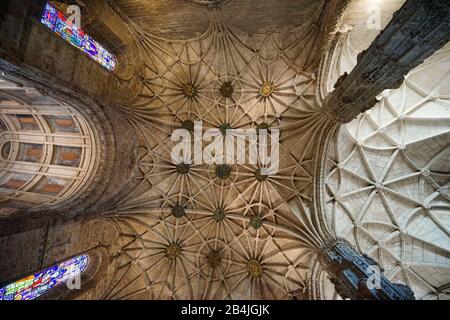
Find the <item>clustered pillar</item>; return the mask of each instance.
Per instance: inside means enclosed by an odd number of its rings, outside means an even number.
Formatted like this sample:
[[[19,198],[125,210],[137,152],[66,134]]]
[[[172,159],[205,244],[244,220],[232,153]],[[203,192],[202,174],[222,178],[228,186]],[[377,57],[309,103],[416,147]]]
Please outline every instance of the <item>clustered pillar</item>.
[[[320,249],[320,260],[321,264],[328,273],[331,281],[342,298],[355,300],[415,300],[413,291],[407,285],[391,283],[383,274],[383,271],[374,260],[367,256],[359,253],[349,244],[343,240],[334,240]]]
[[[325,111],[340,123],[348,123],[359,114],[373,107],[376,103],[376,97],[386,89],[394,89],[399,87],[408,73],[443,46],[450,40],[450,8],[448,0],[407,0],[400,10],[395,13],[393,19],[386,28],[382,31],[369,48],[358,55],[358,62],[355,68],[348,74],[344,74],[337,82],[334,90],[325,100],[323,105]]]

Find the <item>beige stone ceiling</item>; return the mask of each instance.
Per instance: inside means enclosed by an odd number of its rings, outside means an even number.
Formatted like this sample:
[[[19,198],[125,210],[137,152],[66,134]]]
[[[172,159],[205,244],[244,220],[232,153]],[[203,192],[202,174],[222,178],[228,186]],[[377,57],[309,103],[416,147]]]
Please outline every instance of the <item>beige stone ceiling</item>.
[[[117,272],[106,298],[154,299],[287,299],[302,293],[307,286],[309,265],[314,256],[314,248],[320,244],[320,239],[309,226],[307,217],[312,199],[313,142],[321,132],[320,116],[315,92],[316,80],[315,74],[304,70],[312,65],[314,54],[318,48],[319,30],[312,24],[292,32],[252,35],[236,28],[229,20],[224,11],[208,14],[211,27],[200,37],[189,40],[171,40],[158,37],[141,29],[137,24],[133,26],[140,39],[145,65],[142,92],[131,104],[124,107],[137,132],[142,137],[137,170],[134,177],[138,184],[112,213],[121,235],[122,248],[117,259]],[[169,138],[174,130],[180,128],[188,121],[203,121],[204,129],[220,127],[225,124],[235,129],[254,128],[265,124],[272,129],[280,129],[280,171],[258,181],[257,172],[261,164],[232,165],[230,175],[222,179],[217,173],[217,165],[191,165],[184,173],[170,157],[174,142]],[[232,95],[224,96],[220,90],[224,83],[231,83]],[[261,89],[265,83],[273,83],[273,92],[262,96]],[[186,94],[186,87],[194,88],[195,94]],[[292,211],[288,202],[295,203],[296,211]],[[321,18],[318,14],[312,17],[318,24]],[[185,30],[180,24],[176,29]]]
[[[346,238],[362,252],[374,258],[386,272],[386,276],[393,281],[405,283],[413,289],[417,299],[449,299],[450,261],[450,125],[449,83],[450,47],[449,44],[409,73],[400,89],[387,91],[379,97],[379,103],[356,119],[340,129],[328,151],[327,174],[325,180],[327,221],[334,234]],[[333,288],[329,286],[328,294],[332,295]]]
[[[313,190],[314,148],[321,135],[324,121],[319,112],[321,99],[317,91],[317,78],[313,60],[318,51],[321,33],[312,23],[320,24],[320,1],[297,1],[293,11],[291,1],[229,1],[220,11],[212,12],[198,5],[181,1],[116,1],[121,12],[126,14],[139,37],[145,62],[144,85],[140,95],[123,109],[142,138],[135,180],[139,183],[111,214],[120,233],[116,272],[106,294],[108,299],[287,299],[301,295],[314,277],[318,298],[338,298],[326,275],[316,266],[315,249],[322,244],[323,230],[314,222],[320,219],[313,210]],[[347,154],[336,159],[333,148],[342,153],[349,152],[351,142],[342,143],[342,138],[330,146],[329,163],[343,162],[337,169],[328,165],[325,206],[328,226],[333,234],[348,238],[387,269],[389,278],[411,285],[421,298],[445,297],[438,287],[446,281],[446,267],[429,261],[428,268],[414,266],[412,272],[405,271],[406,264],[413,265],[417,260],[405,258],[410,249],[443,259],[448,256],[448,228],[443,221],[433,223],[434,212],[414,223],[433,225],[443,234],[437,245],[425,234],[417,235],[414,241],[423,241],[411,249],[408,240],[395,241],[405,222],[372,222],[373,216],[390,217],[398,205],[418,204],[425,195],[402,195],[403,189],[420,188],[420,182],[404,184],[401,177],[409,181],[413,177],[392,147],[383,145],[374,126],[378,120],[374,114],[365,125],[368,149],[378,148],[373,157],[359,164]],[[174,143],[169,139],[172,132],[188,121],[202,120],[204,128],[219,128],[226,123],[232,128],[253,128],[263,125],[281,130],[280,171],[259,182],[256,173],[260,165],[233,165],[229,176],[223,179],[217,176],[217,165],[193,165],[183,171],[169,158]],[[343,45],[324,80],[328,90],[340,74],[353,68],[357,52],[366,46],[359,38],[373,39],[377,32],[360,33],[360,29],[342,36]],[[393,181],[399,185],[390,206],[374,199],[376,181],[374,177],[358,178],[362,170],[387,170],[393,167]],[[357,12],[365,4],[358,0],[353,2],[342,22],[356,26],[367,18],[368,13]],[[374,204],[364,217],[348,219],[347,200],[360,212],[362,203]],[[388,1],[382,15],[382,27],[402,1]],[[220,89],[224,83],[230,83],[234,90],[230,97],[222,96]],[[274,91],[268,96],[261,95],[261,89],[267,81],[273,83]],[[392,127],[400,140],[405,140],[402,121]],[[352,239],[355,222],[366,234],[363,247],[360,233]],[[416,143],[405,141],[407,156],[413,157]],[[429,270],[438,270],[434,278],[425,278]],[[380,161],[375,154],[394,153]],[[195,89],[195,95],[186,94],[186,86]],[[339,172],[351,172],[350,177],[336,176]],[[340,132],[358,127],[357,121]],[[416,109],[414,101],[408,101],[408,106]],[[439,176],[439,185],[448,178]]]
[[[385,270],[388,279],[410,285],[419,299],[448,299],[450,278],[450,168],[449,45],[410,73],[400,88],[383,94],[374,108],[338,130],[326,149],[324,169],[315,170],[319,162],[316,151],[328,121],[320,111],[322,98],[331,91],[336,80],[355,66],[357,53],[366,48],[380,30],[366,30],[364,26],[370,13],[363,9],[375,4],[381,8],[381,29],[405,0],[353,0],[343,17],[328,67],[319,75],[318,64],[323,33],[325,0],[224,0],[219,10],[211,10],[206,0],[109,0],[136,35],[143,61],[141,90],[134,100],[121,107],[140,140],[132,186],[122,200],[93,224],[101,228],[106,221],[114,225],[114,252],[103,297],[107,299],[281,299],[302,298],[307,289],[315,290],[314,297],[334,299],[340,298],[317,263],[316,249],[323,244],[326,232],[347,239],[361,251],[374,258]],[[257,174],[262,164],[231,165],[229,174],[220,178],[217,164],[199,164],[183,166],[171,159],[171,152],[176,143],[170,140],[175,129],[187,128],[192,121],[202,121],[204,129],[225,127],[239,129],[267,127],[280,130],[280,170],[263,178]],[[323,185],[317,186],[324,199],[316,199],[313,177],[316,172],[324,173]],[[222,93],[224,85],[231,87],[229,95]],[[271,91],[264,93],[268,83]]]
[[[195,1],[181,0],[112,0],[113,4],[134,23],[147,32],[170,39],[184,39],[198,36],[206,32],[209,26],[208,10],[206,6],[197,5]],[[308,22],[320,10],[323,0],[279,0],[275,1],[269,0],[261,0],[257,1],[251,0],[227,0],[221,8],[227,21],[232,25],[249,33],[287,30],[291,30]]]

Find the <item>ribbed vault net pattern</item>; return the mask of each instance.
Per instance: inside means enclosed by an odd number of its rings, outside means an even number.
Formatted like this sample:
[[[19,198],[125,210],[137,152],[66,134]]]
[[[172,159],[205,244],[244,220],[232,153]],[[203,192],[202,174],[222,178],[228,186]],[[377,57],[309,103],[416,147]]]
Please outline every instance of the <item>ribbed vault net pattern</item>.
[[[144,84],[141,94],[125,110],[142,138],[137,171],[135,175],[138,185],[120,204],[114,216],[121,233],[122,249],[117,257],[117,273],[105,298],[112,299],[286,299],[297,295],[305,290],[307,273],[314,247],[320,242],[317,237],[309,233],[308,222],[301,222],[287,205],[287,201],[294,201],[300,208],[298,215],[307,215],[311,199],[312,143],[321,130],[315,92],[315,74],[304,71],[312,68],[319,29],[312,23],[289,34],[265,35],[248,35],[225,24],[219,13],[212,13],[210,30],[199,38],[185,41],[171,41],[143,33],[136,27],[145,57]],[[179,128],[192,129],[193,121],[203,121],[203,128],[234,129],[239,128],[280,129],[280,170],[275,175],[259,176],[260,164],[223,167],[217,165],[174,163],[170,156],[174,144],[170,138],[173,130]],[[319,11],[310,22],[323,18]]]
[[[373,257],[385,271],[386,276],[392,281],[405,283],[413,289],[417,299],[450,299],[450,277],[450,197],[449,192],[450,182],[450,72],[450,47],[446,46],[409,74],[399,89],[383,92],[376,106],[341,129],[329,149],[325,186],[327,194],[326,205],[326,215],[329,227],[335,234],[351,241],[360,251]]]

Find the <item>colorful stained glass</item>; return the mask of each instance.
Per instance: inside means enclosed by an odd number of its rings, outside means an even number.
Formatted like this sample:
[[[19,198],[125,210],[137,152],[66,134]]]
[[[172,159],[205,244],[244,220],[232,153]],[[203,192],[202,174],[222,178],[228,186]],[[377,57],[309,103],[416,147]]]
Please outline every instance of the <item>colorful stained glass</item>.
[[[46,26],[65,40],[85,53],[94,60],[96,61],[110,71],[114,70],[116,66],[116,58],[101,45],[87,34],[75,24],[68,20],[63,14],[50,4],[48,2],[40,22]]]
[[[0,300],[32,300],[42,295],[57,286],[63,283],[67,283],[67,281],[82,273],[86,269],[88,262],[88,255],[81,255],[78,256],[51,267],[10,284],[0,289]]]

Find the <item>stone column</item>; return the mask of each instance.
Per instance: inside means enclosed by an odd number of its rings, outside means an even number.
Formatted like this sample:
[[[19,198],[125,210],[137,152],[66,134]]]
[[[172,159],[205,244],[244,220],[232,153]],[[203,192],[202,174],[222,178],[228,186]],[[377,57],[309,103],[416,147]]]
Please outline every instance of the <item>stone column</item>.
[[[386,89],[394,89],[399,87],[408,73],[436,51],[445,45],[450,39],[450,6],[448,0],[407,0],[401,8],[394,15],[392,20],[367,49],[358,55],[358,62],[355,68],[349,74],[345,74],[337,81],[334,91],[324,100],[324,110],[332,117],[343,123],[349,122],[362,112],[373,107],[376,102],[376,97]]]
[[[383,275],[383,271],[374,260],[366,255],[361,255],[350,245],[343,240],[336,240],[321,248],[320,257],[320,261],[322,265],[328,273],[331,281],[335,286],[336,291],[344,298],[355,300],[415,300],[414,294],[408,286],[400,284],[395,284],[391,282]]]

